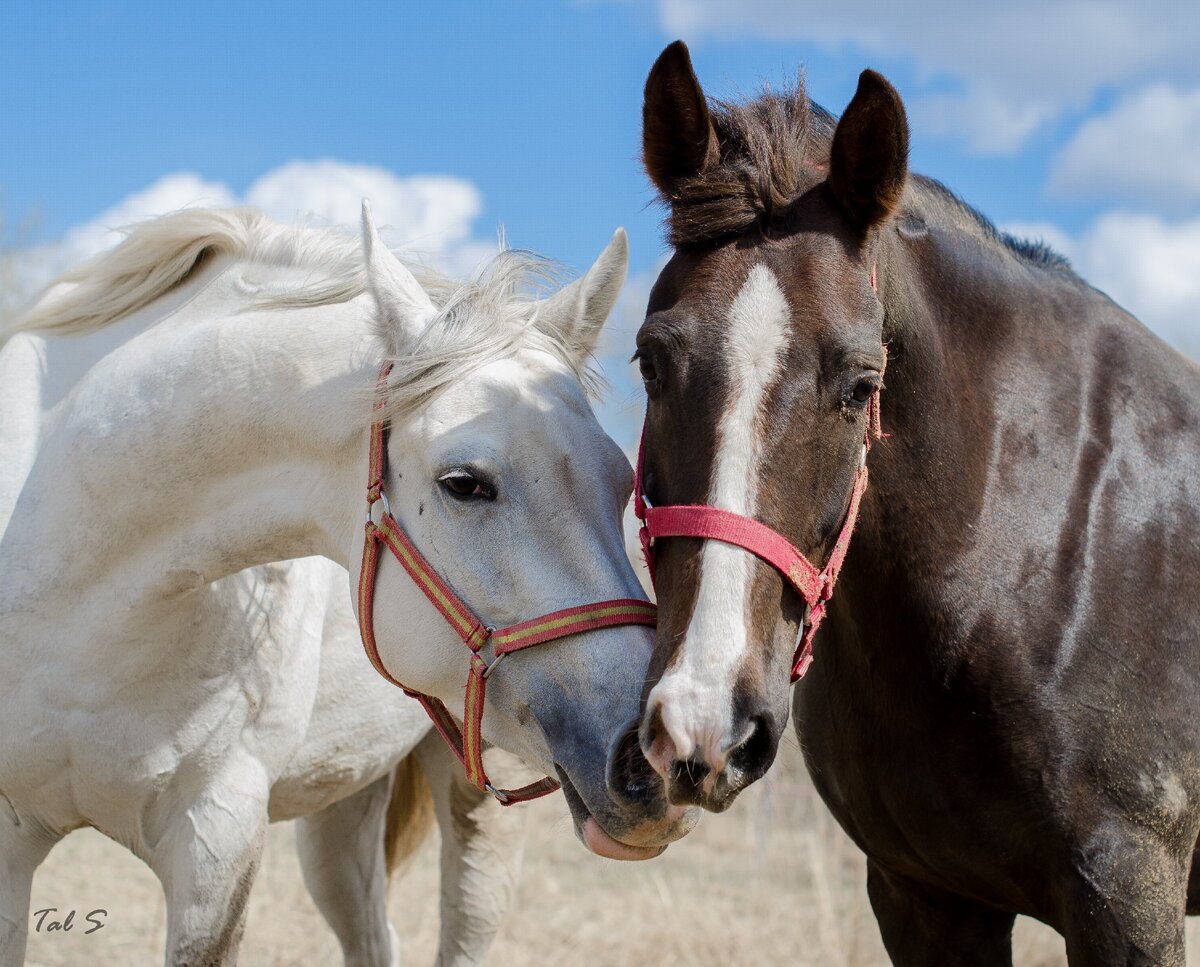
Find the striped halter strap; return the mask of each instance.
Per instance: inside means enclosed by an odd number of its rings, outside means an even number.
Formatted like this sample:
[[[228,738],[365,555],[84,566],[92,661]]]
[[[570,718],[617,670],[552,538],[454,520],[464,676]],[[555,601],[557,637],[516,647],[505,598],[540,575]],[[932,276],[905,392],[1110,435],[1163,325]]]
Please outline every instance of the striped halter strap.
[[[487,679],[506,655],[529,647],[587,631],[628,624],[655,626],[657,613],[653,603],[635,599],[615,599],[556,611],[498,630],[485,624],[453,591],[411,541],[391,512],[384,488],[388,423],[381,417],[372,422],[364,548],[358,591],[359,626],[365,650],[377,673],[421,703],[444,740],[464,766],[468,779],[480,790],[488,792],[505,805],[534,799],[559,789],[559,782],[547,777],[515,790],[497,789],[487,777],[482,760],[481,728]],[[381,544],[387,548],[471,652],[462,728],[439,699],[410,689],[390,674],[380,658],[374,634],[373,605]],[[392,366],[386,365],[379,376],[380,393],[374,407],[377,412],[383,408],[385,384]],[[375,504],[383,504],[378,524],[372,519]],[[490,660],[484,655],[490,643],[492,656]]]
[[[640,442],[634,482],[634,513],[641,522],[639,534],[643,553],[654,581],[654,542],[663,537],[688,537],[721,541],[747,550],[775,568],[805,602],[792,662],[791,681],[795,682],[804,676],[812,661],[813,636],[823,619],[846,555],[858,516],[860,502],[868,481],[866,458],[873,442],[881,437],[879,391],[869,401],[863,444],[847,511],[832,550],[823,568],[816,567],[780,533],[755,519],[707,505],[652,506],[645,493],[644,476],[645,427]],[[872,287],[875,288],[875,273],[872,269]]]

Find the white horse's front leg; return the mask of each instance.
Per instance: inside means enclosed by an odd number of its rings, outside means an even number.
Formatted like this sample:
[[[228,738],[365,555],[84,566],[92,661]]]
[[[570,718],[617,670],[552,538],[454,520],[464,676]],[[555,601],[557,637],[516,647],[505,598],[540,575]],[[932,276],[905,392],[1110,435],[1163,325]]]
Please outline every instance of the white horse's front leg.
[[[19,967],[23,965],[28,933],[31,886],[34,872],[60,837],[56,834],[49,833],[28,817],[19,817],[6,798],[0,795],[0,967]]]
[[[244,758],[236,766],[230,765],[189,804],[181,804],[151,856],[150,863],[163,885],[167,906],[166,964],[211,967],[235,964],[245,922],[249,893],[261,859],[268,819],[269,781],[257,762]]]
[[[523,859],[527,810],[523,806],[503,807],[490,795],[480,792],[466,780],[462,767],[435,732],[425,737],[415,751],[430,788],[441,835],[441,928],[437,965],[460,967],[482,964],[516,892]],[[519,765],[518,760],[499,749],[489,749],[485,758],[489,775],[499,765],[501,777]]]
[[[355,794],[297,821],[296,842],[305,883],[317,906],[340,941],[346,967],[391,967],[399,962],[398,940],[387,918],[387,872],[385,860],[385,825],[392,775],[385,775]]]

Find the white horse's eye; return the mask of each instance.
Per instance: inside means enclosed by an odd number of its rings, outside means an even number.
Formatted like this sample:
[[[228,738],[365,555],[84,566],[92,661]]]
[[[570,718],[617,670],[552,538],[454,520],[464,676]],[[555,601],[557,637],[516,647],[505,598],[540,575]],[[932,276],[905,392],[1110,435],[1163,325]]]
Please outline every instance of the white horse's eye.
[[[445,474],[439,478],[439,483],[448,494],[458,500],[482,500],[493,501],[496,496],[496,488],[491,482],[484,479],[467,470],[457,469]]]

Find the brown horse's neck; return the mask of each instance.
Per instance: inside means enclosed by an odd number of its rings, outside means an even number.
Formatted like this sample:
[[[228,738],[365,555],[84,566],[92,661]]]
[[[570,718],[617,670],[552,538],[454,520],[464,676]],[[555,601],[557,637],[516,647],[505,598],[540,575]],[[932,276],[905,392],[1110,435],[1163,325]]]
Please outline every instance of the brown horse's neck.
[[[961,568],[967,559],[974,567],[977,530],[995,460],[1001,388],[1014,380],[1013,366],[1054,366],[1053,351],[1070,352],[1070,341],[1041,340],[1039,360],[1024,345],[1023,328],[1029,325],[1077,327],[1094,295],[1068,272],[1034,265],[969,229],[933,224],[925,228],[910,221],[903,232],[890,230],[879,251],[879,290],[886,312],[884,335],[889,351],[886,387],[881,396],[884,439],[870,454],[870,483],[835,611],[858,623],[864,614],[889,615],[889,627],[920,628],[931,658],[940,668],[961,637],[962,620],[971,613],[959,599],[971,583],[961,580]],[[877,631],[863,632],[863,642],[880,640]]]

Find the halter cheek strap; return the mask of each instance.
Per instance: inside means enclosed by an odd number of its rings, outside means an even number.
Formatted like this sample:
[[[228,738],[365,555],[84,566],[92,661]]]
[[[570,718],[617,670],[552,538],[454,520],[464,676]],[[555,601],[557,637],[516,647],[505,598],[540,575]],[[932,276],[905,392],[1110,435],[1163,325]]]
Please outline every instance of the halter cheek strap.
[[[371,428],[369,477],[363,555],[358,590],[359,626],[366,654],[379,675],[421,703],[434,725],[464,767],[470,782],[506,805],[538,798],[559,789],[559,782],[547,777],[515,790],[499,790],[488,780],[482,760],[483,744],[481,728],[488,677],[506,655],[537,645],[587,631],[629,624],[655,626],[657,609],[651,602],[634,599],[614,599],[560,610],[499,630],[489,627],[462,601],[415,546],[391,512],[385,491],[387,422],[381,418],[374,421]],[[410,689],[391,675],[381,659],[374,634],[373,606],[381,545],[387,548],[471,652],[461,729],[443,702],[435,697]],[[391,367],[386,365],[380,375],[380,394],[374,408],[378,411],[383,407],[383,392]],[[384,507],[378,523],[373,521],[373,507],[380,501]],[[488,662],[483,653],[490,641],[493,658]]]
[[[755,519],[707,505],[678,505],[652,507],[644,494],[645,426],[640,443],[634,482],[634,512],[641,523],[639,537],[652,582],[655,578],[654,559],[655,541],[665,537],[687,537],[716,540],[745,549],[775,568],[806,603],[799,631],[791,671],[792,683],[803,677],[811,664],[813,638],[824,617],[844,561],[857,520],[860,503],[868,482],[866,458],[873,442],[882,437],[878,390],[870,399],[860,460],[846,513],[832,550],[823,568],[818,569],[781,534]]]

